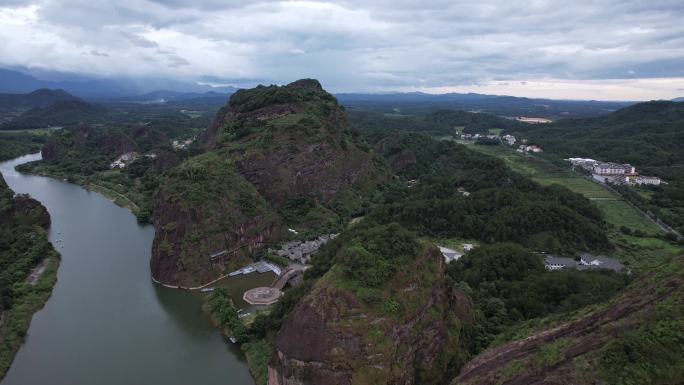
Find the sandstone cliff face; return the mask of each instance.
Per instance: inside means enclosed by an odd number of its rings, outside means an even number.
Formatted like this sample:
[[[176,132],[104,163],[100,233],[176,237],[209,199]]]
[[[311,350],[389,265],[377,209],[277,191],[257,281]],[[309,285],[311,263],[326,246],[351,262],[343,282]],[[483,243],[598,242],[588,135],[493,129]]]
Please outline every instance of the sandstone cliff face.
[[[266,247],[278,242],[291,226],[302,231],[316,231],[325,226],[342,222],[341,217],[349,216],[360,207],[361,197],[389,176],[387,170],[350,128],[343,111],[332,96],[323,90],[316,80],[302,80],[283,87],[272,86],[238,91],[199,138],[207,150],[198,163],[192,157],[176,169],[185,171],[172,172],[166,177],[157,195],[153,216],[156,229],[152,263],[153,276],[163,283],[186,286],[198,284],[216,278]],[[209,255],[225,250],[229,251],[224,258],[209,260]],[[190,204],[186,197],[194,193],[202,197]],[[229,173],[214,173],[219,169],[230,169]],[[229,203],[227,197],[244,196]],[[215,171],[201,175],[207,167]]]
[[[317,283],[312,292],[301,300],[285,321],[276,338],[276,352],[269,365],[269,385],[416,384],[433,384],[443,381],[449,367],[457,365],[466,357],[461,352],[458,330],[469,321],[471,308],[470,300],[463,294],[449,291],[445,285],[443,260],[437,249],[431,249],[417,259],[411,274],[398,274],[389,285],[394,289],[401,313],[384,312],[376,306],[368,306],[349,289],[339,285],[339,270],[335,267]]]
[[[347,122],[344,112],[333,97],[322,89],[316,80],[304,79],[279,88],[266,87],[238,92],[221,111],[202,138],[209,148],[224,147],[230,149],[230,155],[235,161],[241,174],[254,185],[267,200],[276,206],[280,206],[292,197],[305,196],[324,204],[331,201],[340,193],[354,187],[363,189],[388,176],[380,162],[364,149]]]
[[[251,185],[237,173],[234,165],[222,154],[211,152],[190,159],[170,172],[158,190],[155,199],[153,222],[157,230],[153,244],[152,273],[155,279],[166,284],[193,287],[212,280],[248,261],[250,255],[264,247],[266,243],[281,236],[282,225],[267,203]]]

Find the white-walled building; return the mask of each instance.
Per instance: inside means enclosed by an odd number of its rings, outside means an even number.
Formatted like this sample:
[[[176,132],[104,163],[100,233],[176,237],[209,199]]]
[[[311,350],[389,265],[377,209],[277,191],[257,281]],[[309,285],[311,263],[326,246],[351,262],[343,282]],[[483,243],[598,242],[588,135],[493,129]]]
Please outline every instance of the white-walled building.
[[[593,167],[593,173],[601,175],[617,175],[632,174],[636,172],[635,167],[629,164],[620,164],[608,162],[597,162]]]

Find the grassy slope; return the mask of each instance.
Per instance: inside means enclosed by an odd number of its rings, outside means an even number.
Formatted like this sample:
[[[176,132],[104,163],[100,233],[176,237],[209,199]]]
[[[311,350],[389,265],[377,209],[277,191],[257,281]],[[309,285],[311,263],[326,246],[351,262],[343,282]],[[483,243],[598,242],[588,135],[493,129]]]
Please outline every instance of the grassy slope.
[[[662,233],[661,229],[631,206],[616,193],[597,183],[591,181],[578,174],[568,170],[564,170],[540,158],[521,154],[502,146],[478,146],[474,145],[468,147],[477,151],[503,159],[511,169],[534,180],[543,185],[560,184],[590,199],[602,211],[611,227],[609,234],[610,239],[618,247],[613,256],[637,269],[646,268],[659,264],[663,258],[681,253],[681,248],[672,245],[654,236]],[[618,230],[622,226],[643,231],[651,236],[639,237],[624,235]]]

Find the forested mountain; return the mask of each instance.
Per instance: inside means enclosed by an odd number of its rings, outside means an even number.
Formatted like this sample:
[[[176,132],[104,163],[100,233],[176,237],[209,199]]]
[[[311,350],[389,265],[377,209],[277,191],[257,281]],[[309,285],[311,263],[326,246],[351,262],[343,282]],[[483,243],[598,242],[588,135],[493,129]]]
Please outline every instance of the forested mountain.
[[[549,125],[540,126],[528,125],[507,131],[528,138],[543,147],[547,155],[558,158],[577,157],[588,157],[600,160],[633,164],[643,175],[654,175],[663,178],[669,184],[653,189],[654,193],[649,200],[632,194],[631,199],[650,210],[672,225],[684,230],[684,141],[684,103],[667,101],[654,101],[638,104],[625,108],[603,117],[591,119],[565,119]]]
[[[187,160],[164,178],[155,199],[154,222],[157,229],[153,251],[152,269],[155,279],[171,284],[194,285],[211,280],[235,267],[267,246],[285,238],[288,227],[303,234],[336,229],[360,210],[363,199],[376,185],[389,177],[386,169],[348,124],[344,113],[333,96],[323,90],[317,81],[304,79],[285,86],[264,86],[235,92],[200,138],[207,148],[205,153]],[[228,253],[227,258],[212,262],[208,256],[224,250]]]
[[[50,126],[60,126],[74,124],[85,121],[102,120],[107,111],[104,107],[99,106],[88,103],[62,90],[39,89],[28,94],[0,94],[0,129],[21,129],[42,128]]]

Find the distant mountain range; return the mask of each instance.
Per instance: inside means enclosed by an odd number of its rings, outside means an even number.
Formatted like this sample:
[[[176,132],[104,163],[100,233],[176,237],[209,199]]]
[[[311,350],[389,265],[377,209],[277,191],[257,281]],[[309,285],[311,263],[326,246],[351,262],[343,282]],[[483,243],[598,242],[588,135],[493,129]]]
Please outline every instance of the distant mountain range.
[[[168,103],[179,102],[222,106],[231,94],[239,89],[235,87],[213,87],[203,84],[166,79],[97,78],[92,76],[66,73],[50,73],[34,72],[36,77],[18,70],[0,69],[0,93],[29,93],[42,88],[60,89],[75,96],[99,103]],[[544,117],[555,119],[567,117],[592,117],[604,115],[635,103],[629,102],[559,100],[467,93],[430,94],[418,92],[406,93],[341,93],[335,95],[342,105],[351,109],[373,110],[384,113],[410,113],[428,108],[433,109],[437,108],[488,113],[501,116],[521,116]],[[673,101],[684,101],[684,98],[678,98]],[[43,76],[52,80],[38,79]]]
[[[672,99],[672,101],[677,102],[684,102],[684,97],[677,97],[679,98]]]
[[[374,105],[376,110],[390,113],[399,110],[406,112],[419,110],[427,106],[431,108],[457,109],[475,112],[484,112],[496,115],[509,116],[524,116],[558,118],[569,117],[590,117],[604,115],[624,107],[634,104],[635,102],[563,100],[542,99],[469,93],[428,94],[419,92],[406,93],[366,94],[359,93],[339,94],[335,95],[341,103],[347,107],[367,109]]]
[[[40,88],[61,89],[80,97],[90,99],[97,99],[141,95],[162,89],[180,93],[202,93],[212,91],[218,93],[232,93],[236,91],[236,87],[218,87],[169,79],[144,79],[146,80],[123,78],[97,78],[84,75],[64,74],[64,80],[43,80],[19,71],[0,68],[0,93],[28,93]]]
[[[181,92],[169,90],[159,90],[139,95],[118,97],[104,100],[109,103],[118,103],[122,102],[127,103],[164,103],[195,100],[201,100],[209,103],[214,102],[221,105],[225,104],[229,97],[233,92],[225,93],[221,92],[211,91],[201,93],[197,92]]]

